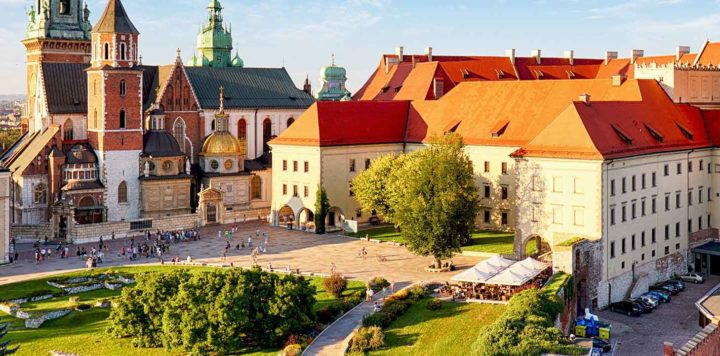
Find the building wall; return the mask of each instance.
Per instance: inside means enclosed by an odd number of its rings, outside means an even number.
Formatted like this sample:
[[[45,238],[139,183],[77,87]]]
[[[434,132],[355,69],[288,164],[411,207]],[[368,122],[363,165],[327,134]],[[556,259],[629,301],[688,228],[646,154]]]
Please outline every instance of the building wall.
[[[144,218],[155,218],[168,216],[189,214],[191,212],[190,193],[190,178],[185,179],[143,180],[140,183],[142,194],[142,209],[141,216]]]
[[[220,190],[223,194],[223,203],[227,211],[236,210],[245,210],[249,207],[250,201],[249,196],[250,183],[251,175],[229,175],[225,176],[219,176],[207,177],[202,180],[205,187],[212,185],[213,188]]]
[[[271,206],[273,223],[278,224],[278,213],[284,206],[288,206],[292,209],[295,216],[305,209],[315,210],[314,208],[318,186],[321,184],[321,171],[327,169],[340,169],[337,167],[321,166],[321,148],[310,146],[287,146],[275,145],[271,148],[273,152],[271,196],[272,201]],[[298,197],[293,196],[293,186],[298,186]],[[297,162],[298,171],[294,170],[294,162]],[[308,165],[308,173],[304,169],[306,161]],[[308,190],[308,195],[303,194],[306,186]]]
[[[9,172],[5,171],[0,171],[0,263],[4,263],[9,261],[10,245],[10,238],[11,234],[10,227],[10,183],[11,181]]]
[[[106,188],[106,202],[108,210],[108,221],[112,221],[131,220],[139,218],[141,208],[139,172],[139,157],[142,151],[96,151],[100,164],[102,181]],[[128,200],[127,204],[118,202],[118,187],[123,180],[127,184]]]
[[[675,68],[674,64],[657,64],[653,63],[646,66],[636,66],[634,73],[635,79],[650,79],[657,80],[672,99],[678,103],[716,104],[720,103],[720,71],[716,70],[678,69]]]
[[[61,127],[60,132],[60,137],[64,140],[65,138],[64,133],[66,128],[65,123],[66,125],[68,119],[71,120],[72,125],[73,129],[73,140],[87,140],[87,128],[88,118],[86,114],[57,114],[51,116],[51,122]]]

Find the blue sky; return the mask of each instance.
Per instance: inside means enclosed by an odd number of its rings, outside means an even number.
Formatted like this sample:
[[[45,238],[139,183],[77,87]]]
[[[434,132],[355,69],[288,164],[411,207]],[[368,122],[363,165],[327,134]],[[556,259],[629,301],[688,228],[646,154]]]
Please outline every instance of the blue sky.
[[[425,47],[432,46],[435,54],[503,55],[505,49],[516,48],[519,55],[528,55],[532,49],[540,48],[546,56],[561,56],[564,50],[574,49],[577,57],[601,57],[606,50],[618,50],[624,57],[634,48],[645,49],[647,55],[673,53],[677,45],[690,45],[695,52],[706,37],[720,42],[720,0],[479,0],[472,1],[452,0],[439,1],[423,0],[221,0],[225,8],[225,20],[232,24],[233,38],[247,67],[278,67],[284,64],[299,87],[307,72],[317,90],[319,68],[329,63],[331,54],[336,52],[337,64],[347,67],[350,91],[356,91],[376,67],[382,53],[392,53],[396,46],[403,45],[408,53],[421,53]],[[182,50],[184,59],[191,57],[198,26],[205,19],[207,0],[123,0],[127,10],[141,34],[140,45],[145,64],[167,64],[172,62],[178,47]],[[27,19],[25,12],[33,0],[0,0],[0,49],[4,64],[0,68],[0,94],[21,93],[25,92],[24,47],[20,44]],[[88,0],[93,23],[102,12],[107,0]]]

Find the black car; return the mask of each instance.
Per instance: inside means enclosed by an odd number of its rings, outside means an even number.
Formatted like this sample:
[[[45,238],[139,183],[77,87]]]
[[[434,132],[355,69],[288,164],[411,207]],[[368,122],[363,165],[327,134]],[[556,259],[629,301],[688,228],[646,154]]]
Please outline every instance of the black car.
[[[641,299],[637,298],[639,299],[634,299],[630,301],[635,304],[641,309],[643,313],[648,313],[652,312],[655,308],[655,307],[646,302]]]
[[[593,348],[595,348],[599,349],[604,353],[609,353],[611,350],[611,346],[609,342],[602,339],[597,338],[593,338],[593,345],[592,343]]]
[[[665,282],[663,283],[667,284],[671,284],[675,286],[675,287],[679,289],[679,291],[683,291],[685,290],[685,286],[684,282],[674,279],[672,279]]]
[[[672,295],[676,295],[679,293],[678,292],[677,288],[676,288],[671,285],[661,285],[663,284],[659,285],[650,286],[649,289],[651,291],[657,290]]]
[[[623,301],[619,302],[613,303],[609,306],[610,311],[621,313],[625,314],[629,316],[639,316],[643,312],[640,306],[632,302],[628,301]]]

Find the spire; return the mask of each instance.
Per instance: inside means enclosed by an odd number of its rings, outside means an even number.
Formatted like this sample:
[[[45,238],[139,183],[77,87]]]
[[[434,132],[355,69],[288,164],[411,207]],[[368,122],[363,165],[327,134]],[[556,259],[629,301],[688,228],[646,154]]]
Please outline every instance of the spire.
[[[334,66],[335,66],[335,55],[336,54],[332,53],[331,58],[331,65]]]
[[[104,12],[96,24],[93,28],[93,32],[98,33],[125,33],[140,34],[132,23],[123,6],[121,0],[109,0],[108,4]]]
[[[228,130],[227,124],[228,116],[224,111],[225,99],[225,91],[223,86],[219,86],[219,108],[218,112],[215,116],[216,120],[216,132],[227,132]]]
[[[181,55],[181,50],[182,49],[178,48],[176,50],[176,62],[182,62]]]

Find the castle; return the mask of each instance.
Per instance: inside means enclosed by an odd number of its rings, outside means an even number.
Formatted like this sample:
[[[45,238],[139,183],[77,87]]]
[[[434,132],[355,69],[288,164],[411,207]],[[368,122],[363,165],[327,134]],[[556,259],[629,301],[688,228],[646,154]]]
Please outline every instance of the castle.
[[[12,225],[12,236],[16,238],[44,238],[77,241],[117,231],[121,234],[153,228],[185,228],[267,216],[271,202],[269,141],[283,131],[314,102],[308,82],[303,90],[298,89],[284,68],[247,68],[237,52],[232,56],[232,34],[222,15],[223,6],[216,0],[210,1],[206,20],[198,35],[196,52],[186,65],[181,59],[179,49],[175,62],[167,65],[145,65],[140,54],[140,34],[120,0],[109,0],[103,14],[93,26],[89,21],[90,9],[80,0],[38,0],[28,13],[29,22],[23,43],[27,50],[27,109],[23,119],[24,135],[1,156],[4,177],[9,175],[10,183],[0,194],[8,212],[3,221]],[[7,245],[0,255],[7,256]]]

